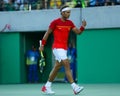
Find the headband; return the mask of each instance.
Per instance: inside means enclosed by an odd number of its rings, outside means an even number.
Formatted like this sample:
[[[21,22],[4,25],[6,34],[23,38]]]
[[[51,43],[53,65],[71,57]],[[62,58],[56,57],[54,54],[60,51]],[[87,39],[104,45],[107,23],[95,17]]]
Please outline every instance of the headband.
[[[66,11],[68,11],[72,9],[68,7],[65,8],[64,7],[61,11],[61,12]]]

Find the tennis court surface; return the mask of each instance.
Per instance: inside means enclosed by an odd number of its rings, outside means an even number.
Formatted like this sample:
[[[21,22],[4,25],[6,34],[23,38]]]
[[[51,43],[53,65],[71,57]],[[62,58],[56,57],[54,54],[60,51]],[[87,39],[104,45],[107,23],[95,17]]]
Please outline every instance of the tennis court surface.
[[[71,84],[65,83],[53,83],[52,89],[57,93],[54,95],[49,95],[43,94],[41,91],[41,87],[44,85],[39,83],[37,84],[10,84],[0,85],[0,96],[75,96],[73,93],[72,89],[70,85]],[[78,85],[84,86],[84,90],[78,95],[77,96],[120,96],[120,84],[80,84]]]

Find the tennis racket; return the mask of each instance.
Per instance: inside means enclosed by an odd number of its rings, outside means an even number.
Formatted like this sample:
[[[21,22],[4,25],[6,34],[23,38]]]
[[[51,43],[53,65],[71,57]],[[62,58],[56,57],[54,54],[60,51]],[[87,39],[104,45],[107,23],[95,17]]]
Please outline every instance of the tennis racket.
[[[45,59],[43,53],[43,51],[40,51],[40,55],[41,57],[39,61],[39,63],[40,73],[43,73],[44,66],[47,65],[45,63]],[[39,42],[41,47],[41,40]]]

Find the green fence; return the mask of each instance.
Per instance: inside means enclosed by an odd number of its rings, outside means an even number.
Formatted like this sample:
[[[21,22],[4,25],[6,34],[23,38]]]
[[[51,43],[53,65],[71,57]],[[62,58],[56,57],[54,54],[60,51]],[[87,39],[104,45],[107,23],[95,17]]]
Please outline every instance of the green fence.
[[[78,82],[81,83],[120,83],[120,29],[101,29],[97,30],[98,29],[94,30],[86,30],[82,35],[77,37],[77,51],[78,57],[77,61],[78,65],[77,69],[78,73]]]

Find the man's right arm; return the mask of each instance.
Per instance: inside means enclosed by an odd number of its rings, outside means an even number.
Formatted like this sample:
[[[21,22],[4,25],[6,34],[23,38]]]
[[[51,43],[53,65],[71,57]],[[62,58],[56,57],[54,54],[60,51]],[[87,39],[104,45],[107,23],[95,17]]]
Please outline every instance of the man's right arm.
[[[49,36],[52,32],[52,29],[49,28],[45,34],[43,38],[43,40],[46,40],[46,42]]]
[[[45,50],[44,49],[44,47],[50,34],[52,33],[52,29],[49,28],[46,32],[44,36],[43,37],[40,48],[38,49],[41,51]]]

